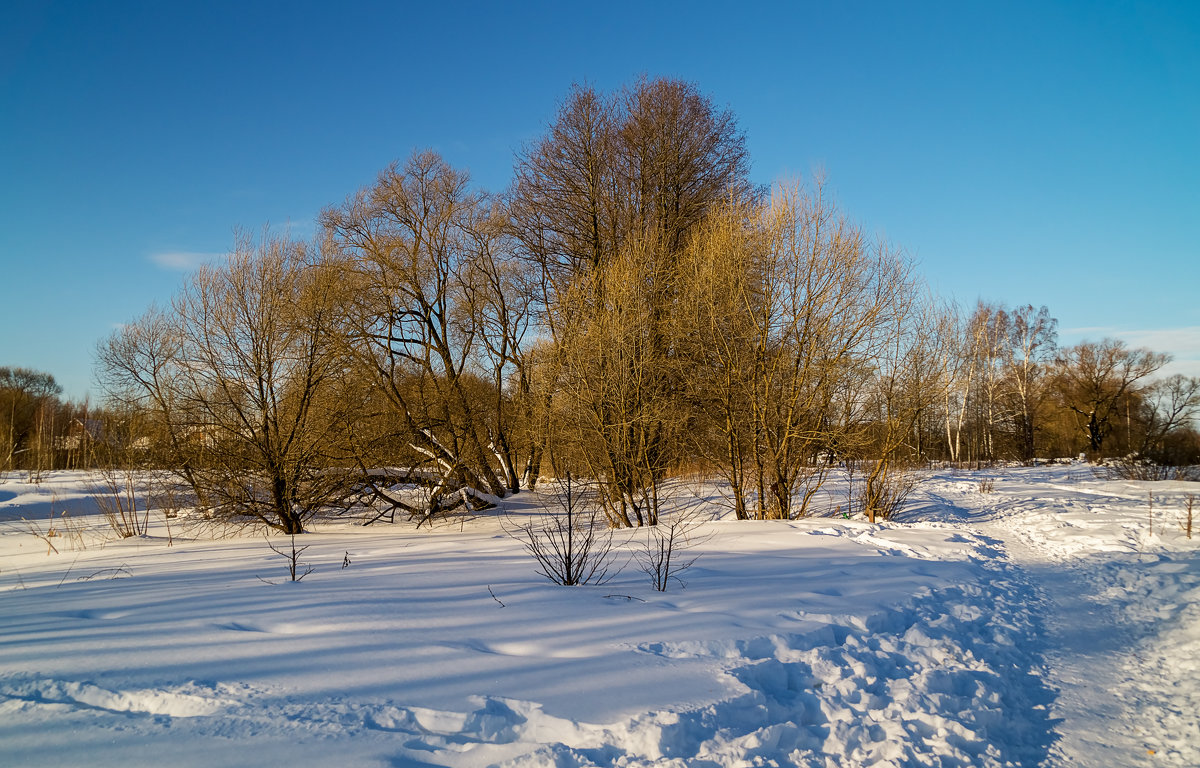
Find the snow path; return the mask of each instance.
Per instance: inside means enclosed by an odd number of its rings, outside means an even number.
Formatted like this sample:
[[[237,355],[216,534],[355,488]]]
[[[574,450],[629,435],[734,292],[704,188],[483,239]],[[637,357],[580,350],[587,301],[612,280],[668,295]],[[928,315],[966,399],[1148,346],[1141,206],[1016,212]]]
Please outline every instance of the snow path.
[[[1200,766],[1200,698],[1196,684],[1200,679],[1200,612],[1200,556],[1170,558],[1152,554],[1086,556],[1069,563],[1052,559],[1017,535],[1010,538],[1010,549],[1026,569],[1037,572],[1037,580],[1047,595],[1047,610],[1042,618],[1047,630],[1045,660],[1050,669],[1050,683],[1060,692],[1052,709],[1060,738],[1052,749],[1053,766]]]
[[[1050,709],[1055,735],[1046,765],[1055,767],[1128,766],[1200,766],[1200,552],[1183,539],[1170,512],[1160,512],[1155,535],[1150,534],[1147,497],[1154,490],[1161,504],[1173,498],[1153,483],[1104,483],[1103,487],[1084,489],[1062,483],[1015,485],[992,503],[973,503],[956,494],[938,499],[948,508],[963,500],[957,517],[972,520],[980,533],[1002,539],[1014,565],[1024,571],[1044,598],[1034,603],[1045,632],[1043,655],[1056,696]],[[1176,496],[1194,491],[1185,487]]]

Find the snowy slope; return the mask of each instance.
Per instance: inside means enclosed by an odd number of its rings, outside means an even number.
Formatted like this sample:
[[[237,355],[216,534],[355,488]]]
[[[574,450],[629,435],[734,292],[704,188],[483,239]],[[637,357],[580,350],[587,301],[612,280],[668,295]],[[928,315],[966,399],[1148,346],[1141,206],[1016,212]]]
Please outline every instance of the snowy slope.
[[[35,488],[11,478],[0,484],[0,765],[176,765],[517,766],[660,765],[967,766],[1200,764],[1197,742],[1197,544],[1169,524],[1171,497],[1189,489],[1153,483],[1165,496],[1155,536],[1146,535],[1142,486],[1100,481],[1078,466],[933,475],[923,484],[902,524],[875,526],[852,520],[708,523],[696,565],[667,593],[654,592],[647,577],[630,566],[606,586],[560,587],[547,583],[493,515],[422,530],[327,521],[297,540],[315,571],[299,583],[287,583],[283,562],[257,533],[215,539],[175,524],[170,546],[160,520],[149,538],[106,542],[90,531],[77,548],[60,538],[58,555],[30,533],[27,517],[44,531],[49,514],[95,523],[85,475],[60,473]],[[540,498],[525,493],[505,503],[513,516],[534,512]],[[995,491],[979,493],[979,478],[994,477]],[[630,532],[621,546],[631,548],[643,533]],[[1111,679],[1088,674],[1098,664]]]

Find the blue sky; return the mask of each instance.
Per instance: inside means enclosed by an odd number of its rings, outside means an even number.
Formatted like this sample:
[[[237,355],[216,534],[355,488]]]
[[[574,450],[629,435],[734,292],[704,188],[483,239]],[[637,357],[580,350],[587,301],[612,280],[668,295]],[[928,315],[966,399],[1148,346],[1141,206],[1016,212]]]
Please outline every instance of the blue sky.
[[[507,186],[515,150],[540,135],[573,81],[615,89],[643,73],[684,78],[739,115],[760,183],[823,171],[841,207],[864,226],[909,252],[937,291],[970,306],[977,299],[1047,306],[1060,321],[1061,342],[1112,335],[1176,355],[1176,371],[1200,373],[1200,3],[911,2],[767,3],[440,3],[175,2],[41,3],[16,0],[0,29],[0,363],[54,373],[73,398],[91,391],[96,340],[175,293],[190,264],[231,247],[235,227],[310,233],[317,212],[370,182],[383,165],[430,146],[491,191]]]

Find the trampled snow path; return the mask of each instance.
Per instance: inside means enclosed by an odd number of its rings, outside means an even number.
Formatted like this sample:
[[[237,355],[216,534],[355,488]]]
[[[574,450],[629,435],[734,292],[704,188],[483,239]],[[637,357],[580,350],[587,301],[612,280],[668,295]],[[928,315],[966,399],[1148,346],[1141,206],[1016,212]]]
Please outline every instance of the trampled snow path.
[[[1112,554],[1087,556],[1075,563],[1037,563],[1037,550],[1023,555],[1031,568],[1045,569],[1038,579],[1049,596],[1047,661],[1052,671],[1050,682],[1060,691],[1053,709],[1061,738],[1052,751],[1056,766],[1169,765],[1188,767],[1200,765],[1200,696],[1196,687],[1200,679],[1200,616],[1196,612],[1200,590],[1200,557],[1171,558],[1153,554]]]
[[[995,501],[980,505],[965,501],[959,512],[982,531],[1005,540],[1011,559],[1045,595],[1037,609],[1046,632],[1043,654],[1056,695],[1051,708],[1054,738],[1047,766],[1200,766],[1200,540],[1189,542],[1181,535],[1182,498],[1198,489],[1188,483],[1094,482],[1092,470],[1083,467],[1064,477],[1027,470],[1011,470],[993,480],[998,484]],[[1151,534],[1149,494],[1157,496],[1156,532]],[[952,507],[955,501],[944,497],[939,500]]]
[[[462,532],[330,525],[306,540],[318,570],[301,584],[264,584],[280,565],[258,537],[212,541],[127,540],[55,557],[19,527],[0,525],[0,765],[147,765],[544,766],[982,766],[1200,766],[1200,559],[1164,516],[1155,537],[1145,535],[1143,486],[1098,482],[1085,470],[1040,468],[931,476],[901,526],[823,519],[783,523],[715,523],[685,590],[656,594],[631,570],[604,588],[558,588],[537,581],[519,547],[481,519]],[[0,519],[47,502],[9,483],[0,499]],[[85,503],[65,477],[55,491],[55,504]],[[994,493],[980,493],[980,476],[995,479]],[[353,565],[341,571],[343,553],[353,553]]]

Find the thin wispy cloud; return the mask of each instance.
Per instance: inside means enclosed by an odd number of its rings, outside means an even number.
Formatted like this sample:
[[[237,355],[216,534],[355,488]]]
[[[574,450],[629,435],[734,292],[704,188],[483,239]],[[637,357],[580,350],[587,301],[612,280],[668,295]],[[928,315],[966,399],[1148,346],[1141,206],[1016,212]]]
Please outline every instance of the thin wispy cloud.
[[[1059,328],[1060,335],[1071,337],[1102,338],[1100,337],[1111,336],[1117,334],[1117,329],[1105,326],[1079,326],[1081,327]]]
[[[1177,328],[1138,330],[1118,330],[1116,334],[1130,343],[1155,349],[1159,348],[1175,350],[1177,354],[1192,357],[1200,357],[1200,326],[1190,326]]]
[[[286,238],[297,240],[305,240],[312,237],[317,229],[317,219],[313,216],[287,219],[282,226],[273,228],[279,230]]]
[[[1161,376],[1180,374],[1193,377],[1200,377],[1200,326],[1179,327],[1181,328],[1118,331],[1115,335],[1127,341],[1131,346],[1142,347],[1171,354],[1172,360],[1159,372]]]
[[[1185,326],[1173,328],[1143,329],[1126,329],[1115,327],[1096,326],[1063,329],[1061,334],[1068,339],[1086,338],[1095,341],[1105,337],[1118,338],[1134,349],[1143,347],[1156,351],[1171,354],[1172,360],[1159,372],[1160,376],[1179,374],[1190,376],[1200,376],[1200,326]]]
[[[1178,354],[1183,355],[1200,357],[1200,326],[1185,326],[1170,328],[1130,329],[1108,326],[1093,326],[1063,329],[1061,333],[1070,337],[1085,336],[1094,339],[1107,336],[1121,339],[1132,346],[1149,348],[1162,351],[1171,350]]]
[[[213,262],[222,259],[225,255],[221,253],[181,251],[168,251],[151,254],[149,258],[151,262],[164,269],[176,271],[191,271],[204,264]]]

